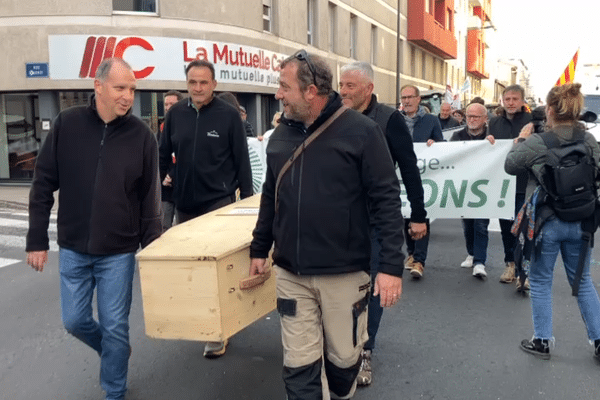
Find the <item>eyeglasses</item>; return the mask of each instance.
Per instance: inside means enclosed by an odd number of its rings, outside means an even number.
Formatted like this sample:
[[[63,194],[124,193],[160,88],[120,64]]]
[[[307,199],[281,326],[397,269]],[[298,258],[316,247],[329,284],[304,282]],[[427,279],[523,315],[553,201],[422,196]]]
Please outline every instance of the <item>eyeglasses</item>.
[[[477,119],[485,117],[485,115],[466,115],[467,120],[468,119],[470,118],[473,119]]]
[[[401,99],[403,101],[409,100],[415,98],[420,97],[418,96],[413,95],[409,96],[402,96]]]
[[[301,50],[294,54],[294,57],[300,61],[305,61],[312,75],[314,85],[318,87],[316,80],[316,74],[314,65],[311,60],[308,54],[305,50]]]

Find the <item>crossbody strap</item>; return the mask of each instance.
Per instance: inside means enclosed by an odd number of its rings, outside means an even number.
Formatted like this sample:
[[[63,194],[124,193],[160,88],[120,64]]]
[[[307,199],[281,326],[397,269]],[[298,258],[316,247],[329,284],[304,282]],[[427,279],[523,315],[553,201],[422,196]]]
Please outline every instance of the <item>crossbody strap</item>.
[[[276,183],[275,192],[275,211],[278,212],[278,193],[281,180],[284,175],[305,149],[324,131],[342,114],[349,108],[343,105],[332,115],[308,137],[304,141],[295,151],[291,157],[286,162],[283,166],[278,175]]]

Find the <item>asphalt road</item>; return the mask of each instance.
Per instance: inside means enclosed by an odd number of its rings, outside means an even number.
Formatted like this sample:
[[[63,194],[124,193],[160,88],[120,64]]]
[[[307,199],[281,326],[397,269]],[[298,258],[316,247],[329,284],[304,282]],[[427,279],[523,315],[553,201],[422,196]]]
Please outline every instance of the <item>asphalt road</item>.
[[[503,268],[500,234],[491,233],[488,267],[489,280],[481,281],[471,276],[470,270],[458,267],[466,256],[460,221],[438,220],[432,224],[430,252],[423,279],[415,282],[406,275],[402,302],[384,313],[373,361],[374,381],[370,387],[357,390],[354,399],[440,399],[465,400],[502,399],[553,400],[576,399],[600,399],[600,364],[593,357],[575,299],[571,297],[562,264],[557,267],[554,291],[554,333],[557,341],[550,361],[543,361],[519,351],[519,341],[532,335],[529,299],[517,294],[513,285],[504,285],[497,282]],[[41,274],[31,271],[24,262],[24,251],[16,246],[26,233],[21,223],[11,224],[5,220],[25,221],[27,215],[16,215],[10,210],[0,210],[0,258],[17,261],[0,268],[0,400],[83,400],[102,399],[103,394],[98,382],[99,360],[94,352],[64,332],[60,320],[59,283],[56,251],[50,251],[49,267]],[[157,340],[145,337],[139,278],[136,273],[131,318],[131,340],[133,351],[130,363],[128,400],[214,399],[285,399],[281,376],[282,356],[278,316],[274,313],[252,325],[232,338],[227,353],[219,359],[209,361],[202,356],[203,344],[198,342]],[[599,254],[597,247],[594,252],[593,278],[600,283]]]

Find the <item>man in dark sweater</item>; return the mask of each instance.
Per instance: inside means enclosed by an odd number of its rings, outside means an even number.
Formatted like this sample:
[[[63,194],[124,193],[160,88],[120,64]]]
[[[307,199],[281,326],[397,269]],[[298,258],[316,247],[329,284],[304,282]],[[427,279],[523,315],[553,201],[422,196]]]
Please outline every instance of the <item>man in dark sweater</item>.
[[[518,85],[507,86],[503,93],[503,109],[502,114],[491,119],[489,126],[489,134],[496,139],[513,139],[519,136],[521,129],[532,120],[531,114],[525,111],[524,100],[525,94],[524,89]],[[517,286],[521,285],[519,280],[515,278],[514,250],[516,241],[515,237],[510,232],[513,221],[511,220],[500,219],[501,234],[504,248],[504,253],[505,269],[500,278],[500,283],[509,283],[516,281]],[[528,173],[523,173],[517,176],[515,204],[515,216],[522,206],[525,200],[525,195],[528,177]],[[525,288],[528,289],[529,281],[525,281]],[[468,263],[469,259],[464,262]]]
[[[403,181],[411,207],[411,230],[413,239],[419,239],[426,235],[427,231],[426,218],[426,211],[424,207],[424,194],[419,171],[411,137],[404,119],[398,110],[378,102],[376,97],[373,93],[373,70],[370,64],[363,62],[356,62],[342,67],[340,81],[340,94],[345,105],[364,114],[375,121],[384,132],[393,161],[398,164]],[[379,305],[379,298],[372,295],[369,305],[368,322],[369,339],[363,349],[363,360],[358,378],[358,384],[362,386],[371,384],[372,379],[371,358],[375,343],[375,339],[383,312],[383,308]],[[371,229],[371,277],[373,286],[379,266],[379,256],[380,244],[376,229]],[[420,271],[414,269],[413,278],[421,278]]]
[[[172,177],[167,173],[162,182],[162,193],[161,197],[162,203],[161,202],[162,210],[162,223],[163,231],[165,231],[173,225],[175,214],[175,206],[173,200],[173,184]],[[166,115],[170,108],[175,104],[183,99],[183,95],[179,91],[171,90],[166,93],[163,98],[164,100],[164,114]],[[164,120],[160,125],[157,134],[157,139],[160,143],[160,137],[164,128]]]
[[[450,103],[444,102],[446,103],[442,103],[438,117],[441,125],[442,130],[450,129],[460,126],[459,122],[451,116],[452,108]]]
[[[460,264],[464,267],[473,267],[473,276],[482,279],[486,277],[485,265],[489,238],[488,231],[489,219],[462,219],[464,234],[468,256],[471,262]],[[478,103],[471,103],[466,110],[466,115],[467,127],[459,131],[455,132],[450,140],[455,141],[487,140],[493,145],[495,142],[494,137],[487,134],[487,111],[485,107]]]
[[[136,82],[132,68],[122,59],[112,58],[102,62],[96,71],[94,85],[95,93],[88,107],[73,107],[61,112],[57,117],[38,157],[30,193],[29,224],[26,247],[28,264],[41,273],[47,260],[49,246],[48,227],[51,209],[54,202],[53,192],[59,190],[58,228],[59,262],[62,320],[67,331],[97,352],[100,357],[100,382],[108,400],[123,400],[127,389],[128,361],[131,353],[128,318],[132,299],[132,285],[135,266],[135,252],[157,238],[161,232],[160,209],[160,183],[158,178],[157,145],[154,135],[145,123],[131,114]],[[95,288],[99,320],[94,320],[92,304]]]
[[[215,97],[214,93],[217,83],[214,77],[214,65],[206,60],[194,60],[186,67],[186,74],[189,97],[172,106],[166,117],[159,150],[161,179],[164,179],[167,173],[174,172],[174,183],[173,199],[176,207],[178,224],[189,220],[234,202],[238,188],[242,199],[253,195],[252,177],[246,137],[239,111],[223,100]],[[227,343],[209,342],[205,348],[205,357],[218,357],[224,353]],[[172,153],[176,159],[174,167]]]

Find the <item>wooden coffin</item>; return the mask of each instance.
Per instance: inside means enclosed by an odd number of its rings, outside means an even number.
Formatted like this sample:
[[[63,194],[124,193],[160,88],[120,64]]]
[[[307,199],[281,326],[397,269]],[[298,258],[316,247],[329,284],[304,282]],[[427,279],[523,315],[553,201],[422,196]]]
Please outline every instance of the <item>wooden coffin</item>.
[[[172,228],[138,254],[146,334],[153,338],[207,341],[223,341],[272,311],[276,308],[275,276],[270,274],[249,279],[249,248],[258,213],[260,194],[240,201]]]

